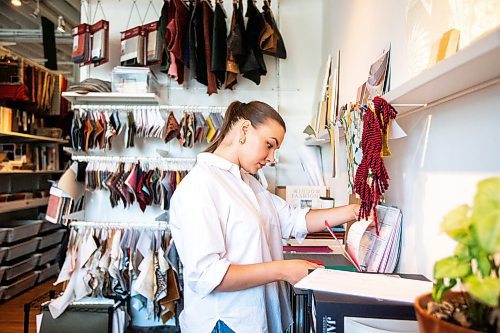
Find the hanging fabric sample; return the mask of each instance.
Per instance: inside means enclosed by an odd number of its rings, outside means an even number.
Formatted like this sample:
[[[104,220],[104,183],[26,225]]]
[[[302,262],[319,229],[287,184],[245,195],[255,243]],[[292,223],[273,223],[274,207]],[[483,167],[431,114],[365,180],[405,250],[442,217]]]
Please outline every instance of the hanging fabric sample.
[[[85,62],[89,59],[90,53],[90,25],[85,23],[81,23],[73,28],[72,33],[73,40],[72,61],[76,63],[81,63]]]
[[[378,236],[378,220],[376,206],[382,198],[389,185],[389,177],[382,158],[383,143],[382,132],[383,127],[387,128],[389,121],[396,117],[396,112],[383,98],[377,97],[373,100],[374,108],[373,110],[369,104],[369,108],[365,113],[363,119],[363,132],[361,144],[363,151],[363,158],[356,172],[354,187],[361,200],[361,205],[359,213],[359,219],[368,219],[372,213],[376,229]]]
[[[226,14],[222,5],[218,0],[215,6],[214,16],[213,33],[212,42],[211,69],[214,74],[216,78],[217,88],[220,89],[224,83],[226,74],[227,45],[227,37],[226,18]]]
[[[94,66],[98,66],[108,62],[109,58],[109,21],[104,20],[100,20],[91,26],[90,29],[92,36],[92,42],[91,59]]]
[[[120,64],[123,66],[129,66],[144,65],[144,39],[145,33],[141,26],[137,26],[135,27],[121,32],[121,49]]]
[[[164,128],[164,133],[163,135],[165,143],[167,143],[174,138],[178,137],[178,136],[180,132],[180,126],[175,117],[173,113],[174,112],[170,112],[168,117],[166,121],[166,125]]]
[[[152,65],[158,63],[161,59],[161,51],[162,43],[161,36],[158,31],[158,25],[159,21],[155,21],[144,25],[141,27],[145,30],[146,40],[145,50],[146,54],[146,65]]]
[[[189,49],[190,69],[195,79],[200,83],[206,86],[208,85],[207,70],[205,51],[204,31],[203,22],[203,9],[200,0],[194,0],[191,15],[189,30]]]
[[[176,267],[170,260],[171,251],[175,251],[169,232],[164,230],[153,231],[137,226],[137,230],[128,228],[125,222],[122,228],[109,229],[104,221],[100,227],[82,225],[71,229],[66,259],[55,284],[68,281],[64,293],[49,304],[49,310],[54,318],[59,317],[71,302],[78,300],[86,296],[122,299],[132,296],[131,302],[132,306],[138,302],[143,303],[148,310],[148,315],[167,321],[173,305],[180,299],[177,271]],[[135,299],[139,296],[145,298]]]
[[[363,130],[363,116],[366,109],[365,107],[360,107],[356,105],[347,105],[342,108],[340,118],[340,122],[344,131],[346,144],[348,180],[348,191],[350,194],[354,193],[354,181],[357,169],[362,160],[363,156],[361,141]]]
[[[253,1],[254,0],[247,0],[247,9],[246,16],[248,19],[244,36],[245,46],[245,54],[241,65],[240,70],[244,77],[259,85],[261,80],[261,76],[266,75],[267,71],[262,52],[260,48],[260,38],[261,34],[264,29],[264,19]]]
[[[204,44],[205,58],[206,62],[205,65],[207,72],[207,78],[208,84],[207,93],[209,96],[214,93],[217,93],[217,80],[215,74],[211,71],[212,57],[212,47],[213,39],[212,37],[214,21],[214,13],[209,2],[205,0],[201,0],[201,4],[203,16],[203,28]]]
[[[168,1],[164,1],[162,6],[161,13],[158,25],[158,32],[160,36],[161,44],[161,62],[160,71],[164,73],[168,73],[168,69],[170,65],[170,55],[168,49],[168,43],[166,39],[166,33],[168,21],[168,13],[169,3]]]
[[[182,0],[171,0],[168,10],[168,19],[166,36],[168,43],[168,48],[170,52],[170,66],[168,72],[168,74],[180,84],[184,83],[184,53],[183,46],[189,30],[189,9]]]
[[[260,37],[260,45],[262,53],[283,59],[287,58],[286,50],[283,39],[279,30],[272,11],[271,8],[271,0],[264,0],[263,12],[262,13],[264,20],[265,28],[262,33]]]
[[[227,38],[227,45],[228,49],[227,53],[226,70],[227,74],[225,84],[225,89],[232,89],[237,82],[237,77],[240,72],[240,66],[244,52],[244,32],[245,32],[242,0],[233,1],[233,12],[231,22],[229,35]]]

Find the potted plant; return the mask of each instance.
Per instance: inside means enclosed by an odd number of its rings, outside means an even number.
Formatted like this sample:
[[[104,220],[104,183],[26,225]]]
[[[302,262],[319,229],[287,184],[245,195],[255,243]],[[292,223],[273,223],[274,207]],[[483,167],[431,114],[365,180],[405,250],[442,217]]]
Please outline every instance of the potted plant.
[[[449,212],[444,218],[441,224],[441,228],[445,233],[458,242],[454,254],[435,263],[434,270],[434,282],[432,294],[421,295],[415,302],[415,308],[421,331],[425,333],[444,332],[500,332],[500,311],[499,307],[500,293],[499,269],[500,265],[500,178],[491,178],[479,182],[474,200],[473,206],[462,205]],[[449,290],[457,285],[464,291],[454,292]]]

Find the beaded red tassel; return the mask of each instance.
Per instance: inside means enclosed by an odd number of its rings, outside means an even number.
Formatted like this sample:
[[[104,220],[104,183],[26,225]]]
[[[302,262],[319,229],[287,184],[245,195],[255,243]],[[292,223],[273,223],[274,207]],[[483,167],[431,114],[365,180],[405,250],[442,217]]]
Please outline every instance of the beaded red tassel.
[[[382,159],[383,143],[383,137],[382,133],[387,133],[389,121],[395,118],[397,113],[384,99],[377,96],[373,101],[375,110],[373,113],[369,108],[365,113],[363,119],[363,131],[361,143],[363,153],[363,157],[356,173],[354,185],[355,192],[359,195],[361,201],[358,219],[366,219],[370,217],[372,211],[377,235],[379,235],[378,219],[376,206],[383,195],[389,186],[389,176]]]

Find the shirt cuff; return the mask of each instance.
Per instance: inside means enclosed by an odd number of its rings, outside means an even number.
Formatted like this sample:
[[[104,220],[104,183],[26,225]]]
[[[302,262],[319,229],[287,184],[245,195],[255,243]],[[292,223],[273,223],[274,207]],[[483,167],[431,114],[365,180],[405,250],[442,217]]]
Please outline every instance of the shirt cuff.
[[[221,259],[208,266],[197,281],[191,281],[191,289],[196,291],[197,294],[202,298],[206,297],[209,294],[220,284],[226,273],[231,263],[226,259]]]
[[[306,208],[302,209],[299,209],[296,216],[296,221],[294,229],[292,234],[296,240],[299,244],[303,242],[308,233],[306,221],[306,215],[310,210],[310,208]]]

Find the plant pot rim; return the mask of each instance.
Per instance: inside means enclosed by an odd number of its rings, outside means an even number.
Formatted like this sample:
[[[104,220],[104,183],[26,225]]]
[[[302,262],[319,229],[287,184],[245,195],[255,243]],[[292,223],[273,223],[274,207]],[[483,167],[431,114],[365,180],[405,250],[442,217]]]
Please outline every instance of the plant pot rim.
[[[432,300],[432,293],[427,293],[417,297],[414,303],[415,312],[421,328],[422,332],[426,331],[422,326],[434,325],[437,328],[441,328],[435,332],[446,332],[467,333],[471,333],[482,332],[460,326],[437,318],[431,315],[427,312],[426,307],[427,303]],[[461,297],[468,297],[468,292],[452,291],[448,291],[443,297],[444,300],[456,298]]]

